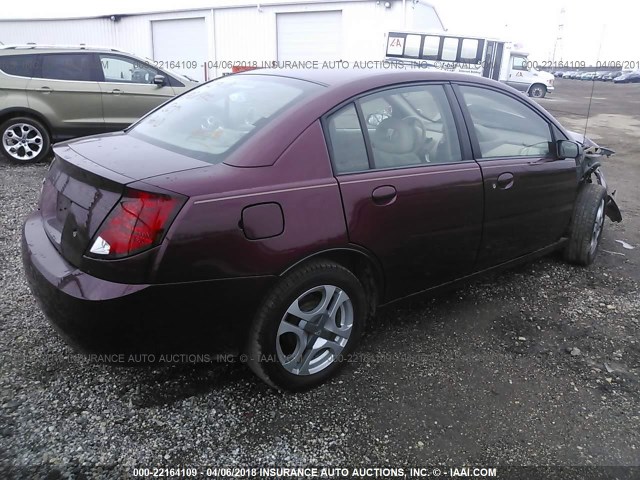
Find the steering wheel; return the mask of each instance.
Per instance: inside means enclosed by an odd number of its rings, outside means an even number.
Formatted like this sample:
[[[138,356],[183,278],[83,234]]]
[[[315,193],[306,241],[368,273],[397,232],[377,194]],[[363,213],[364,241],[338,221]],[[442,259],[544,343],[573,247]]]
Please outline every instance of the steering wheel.
[[[426,159],[427,131],[423,122],[420,118],[416,116],[411,115],[403,118],[402,121],[406,121],[410,124],[417,130],[418,134],[417,139],[414,145],[413,152],[420,158],[423,163]]]

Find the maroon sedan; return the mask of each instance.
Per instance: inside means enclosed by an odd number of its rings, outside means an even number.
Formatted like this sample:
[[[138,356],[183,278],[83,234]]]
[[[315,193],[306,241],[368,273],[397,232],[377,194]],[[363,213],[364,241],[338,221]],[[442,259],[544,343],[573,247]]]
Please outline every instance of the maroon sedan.
[[[55,145],[55,158],[44,181],[39,208],[25,220],[22,257],[31,288],[51,323],[72,344],[85,351],[104,353],[242,353],[251,369],[273,387],[296,390],[316,385],[335,373],[357,344],[367,320],[380,305],[563,248],[568,261],[585,265],[594,261],[606,215],[619,222],[620,212],[606,190],[598,159],[612,152],[569,133],[541,107],[514,90],[491,80],[449,73],[420,71],[258,71],[224,77],[203,85],[161,106],[126,130]]]

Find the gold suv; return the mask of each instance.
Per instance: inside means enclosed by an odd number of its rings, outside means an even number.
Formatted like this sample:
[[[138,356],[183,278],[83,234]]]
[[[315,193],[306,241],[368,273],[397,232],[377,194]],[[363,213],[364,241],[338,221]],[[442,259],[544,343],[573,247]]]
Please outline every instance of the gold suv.
[[[0,119],[1,153],[13,162],[20,163],[39,161],[48,154],[52,142],[88,135],[123,129],[165,101],[195,86],[198,82],[153,66],[152,62],[111,48],[71,47],[25,45],[0,47]]]

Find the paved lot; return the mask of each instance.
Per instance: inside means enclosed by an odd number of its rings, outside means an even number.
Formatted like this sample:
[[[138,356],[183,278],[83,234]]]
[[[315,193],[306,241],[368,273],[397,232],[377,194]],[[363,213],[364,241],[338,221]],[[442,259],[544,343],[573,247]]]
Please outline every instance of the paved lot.
[[[273,393],[239,364],[123,368],[82,362],[71,353],[45,321],[24,282],[19,257],[19,232],[22,219],[34,206],[46,165],[18,167],[0,161],[0,317],[0,478],[24,478],[35,473],[53,478],[86,472],[107,477],[130,475],[133,467],[208,465],[435,465],[640,465],[640,294],[640,145],[640,85],[595,84],[588,135],[619,152],[605,167],[609,183],[617,189],[625,223],[606,226],[602,254],[590,269],[568,266],[555,256],[498,276],[488,277],[437,298],[416,300],[383,310],[370,326],[360,349],[361,357],[330,383],[306,394],[292,395]],[[573,129],[583,130],[592,83],[560,79],[555,95],[540,102]],[[637,248],[628,250],[615,240],[623,240]]]

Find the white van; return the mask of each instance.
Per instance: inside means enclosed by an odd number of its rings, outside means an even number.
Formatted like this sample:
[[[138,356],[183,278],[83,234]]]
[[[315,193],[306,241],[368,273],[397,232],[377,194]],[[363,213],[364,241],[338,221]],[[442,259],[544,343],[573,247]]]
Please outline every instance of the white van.
[[[543,97],[554,90],[554,78],[551,73],[534,70],[526,52],[515,50],[511,42],[488,38],[456,35],[444,33],[389,32],[387,41],[386,60],[426,68],[434,68],[477,75],[501,81],[534,97]]]

